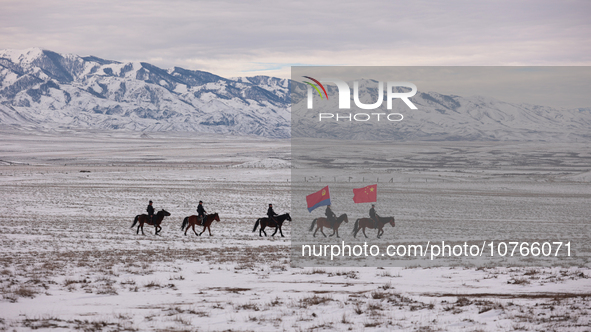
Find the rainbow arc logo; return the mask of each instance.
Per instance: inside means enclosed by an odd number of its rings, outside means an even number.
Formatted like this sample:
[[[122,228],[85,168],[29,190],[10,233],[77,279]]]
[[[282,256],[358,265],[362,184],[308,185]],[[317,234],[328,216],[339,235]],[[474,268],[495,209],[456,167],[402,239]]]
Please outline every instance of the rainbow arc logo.
[[[306,78],[311,80],[318,85],[317,86],[307,81],[305,81],[303,82],[309,85],[316,90],[321,98],[323,98],[322,94],[318,88],[318,87],[319,86],[322,90],[324,93],[324,95],[328,101],[328,96],[326,90],[322,84],[317,80],[313,78],[308,76],[303,76]]]

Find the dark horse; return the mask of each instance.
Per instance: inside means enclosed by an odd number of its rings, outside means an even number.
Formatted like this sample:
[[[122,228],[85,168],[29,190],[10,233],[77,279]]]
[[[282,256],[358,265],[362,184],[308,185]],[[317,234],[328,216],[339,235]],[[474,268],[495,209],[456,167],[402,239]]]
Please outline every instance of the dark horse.
[[[267,236],[267,233],[263,230],[267,227],[275,227],[275,232],[271,235],[274,236],[279,229],[282,238],[284,236],[281,229],[282,225],[285,220],[291,221],[292,220],[289,214],[290,213],[286,213],[275,217],[275,221],[269,218],[261,218],[257,220],[252,231],[255,232],[260,223],[260,228],[259,235],[262,236],[261,232]]]
[[[348,224],[348,219],[347,214],[343,214],[337,218],[334,224],[334,227],[331,227],[330,223],[327,218],[323,217],[317,218],[313,220],[310,228],[309,231],[311,231],[315,228],[313,227],[316,226],[316,229],[313,235],[315,238],[315,236],[319,229],[326,238],[326,234],[323,232],[323,228],[326,227],[330,229],[333,229],[333,233],[328,236],[334,236],[336,232],[337,238],[339,238],[338,229],[340,225],[343,221]]]
[[[150,220],[149,216],[146,214],[137,215],[135,218],[133,223],[131,227],[132,228],[139,222],[136,234],[139,234],[140,227],[143,235],[145,235],[143,229],[144,223],[155,226],[155,236],[163,229],[160,225],[165,216],[170,216],[171,214],[163,209],[157,212],[154,217],[154,220]]]
[[[384,232],[383,227],[389,223],[393,227],[395,227],[395,222],[394,217],[378,217],[377,227],[375,227],[375,223],[373,219],[367,218],[363,218],[357,219],[354,225],[353,234],[355,238],[360,229],[362,230],[365,237],[367,238],[367,235],[365,233],[365,228],[368,228],[372,229],[377,228],[378,230],[377,238],[380,238]]]
[[[204,222],[200,224],[197,215],[192,215],[188,217],[184,218],[181,228],[181,230],[185,230],[185,235],[187,235],[187,230],[191,227],[196,235],[199,236],[207,229],[209,230],[209,235],[212,236],[210,228],[211,223],[215,220],[219,222],[220,221],[218,213],[213,213],[215,214],[210,214],[206,215]],[[202,232],[198,234],[195,230],[195,225],[204,227]]]

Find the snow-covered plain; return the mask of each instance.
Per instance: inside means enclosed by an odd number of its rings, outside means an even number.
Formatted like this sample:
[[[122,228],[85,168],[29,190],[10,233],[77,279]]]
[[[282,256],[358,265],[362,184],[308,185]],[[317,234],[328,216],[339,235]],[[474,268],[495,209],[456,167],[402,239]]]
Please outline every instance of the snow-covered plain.
[[[255,220],[263,216],[270,201],[279,213],[290,211],[290,146],[288,140],[278,140],[155,133],[147,135],[119,132],[30,133],[3,131],[0,149],[0,183],[2,203],[0,207],[0,330],[50,329],[100,331],[122,330],[211,331],[341,330],[474,331],[590,331],[591,268],[587,266],[482,268],[446,267],[422,268],[413,267],[295,268],[290,267],[290,222],[283,227],[286,237],[262,238],[252,231]],[[494,148],[467,144],[461,147],[468,165],[473,158],[483,161],[477,168],[435,166],[448,149],[441,145],[405,143],[397,169],[397,189],[413,188],[415,198],[435,199],[429,193],[434,181],[441,190],[462,190],[488,183],[497,195],[506,190],[508,195],[523,187],[529,190],[551,190],[586,196],[589,183],[589,167],[582,163],[589,155],[588,147],[581,145],[544,147],[566,154],[543,157],[538,166],[560,158],[564,164],[548,168],[511,162],[513,152],[517,157],[535,149],[534,143],[504,143]],[[218,212],[222,221],[213,223],[211,236],[183,235],[179,227],[184,217],[195,213],[196,202],[202,199],[208,212]],[[152,227],[146,226],[144,236],[129,228],[134,216],[144,212],[149,199],[172,214],[164,220],[161,236],[154,236]],[[403,233],[405,215],[417,222],[424,217],[403,206],[407,211],[398,216],[396,229],[387,229],[385,236],[393,240],[399,227]],[[501,168],[491,164],[496,160],[508,163]],[[343,234],[348,239],[351,225],[347,225]],[[309,225],[310,219],[291,222]],[[544,200],[545,195],[532,195],[535,199]]]
[[[355,239],[344,237],[347,245],[364,244],[377,245],[384,254],[388,246],[442,244],[462,244],[467,241],[469,246],[485,247],[485,255],[429,260],[429,254],[421,258],[380,255],[373,257],[337,257],[330,261],[326,257],[314,258],[306,263],[339,266],[393,266],[474,264],[487,266],[542,265],[555,264],[558,259],[561,264],[584,265],[591,262],[590,230],[589,226],[591,187],[587,179],[591,162],[591,150],[586,143],[486,142],[392,142],[324,140],[317,142],[292,138],[292,194],[292,216],[299,220],[323,215],[324,210],[310,214],[307,209],[305,196],[329,185],[332,208],[336,214],[347,213],[350,223],[342,225],[350,230],[357,218],[369,216],[370,203],[354,204],[352,189],[377,183],[377,211],[380,216],[395,216],[396,228],[385,225],[385,236],[378,240],[372,231],[366,240],[362,233]],[[556,257],[552,255],[532,257],[525,257],[498,254],[498,245],[517,241],[528,245],[536,243],[549,245],[556,241],[571,242],[571,257],[566,257],[566,250]],[[324,245],[342,245],[341,239],[319,237],[311,243],[309,236],[310,223],[293,223],[291,239],[294,251],[302,252],[302,245],[309,245],[319,241]],[[495,245],[495,256],[491,257],[489,247]]]

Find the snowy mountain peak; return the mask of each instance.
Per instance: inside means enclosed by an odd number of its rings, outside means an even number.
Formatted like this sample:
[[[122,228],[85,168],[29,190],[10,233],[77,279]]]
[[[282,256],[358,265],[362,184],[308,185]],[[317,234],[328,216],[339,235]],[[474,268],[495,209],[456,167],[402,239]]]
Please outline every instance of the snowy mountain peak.
[[[27,48],[29,49],[19,50],[10,49],[0,50],[0,58],[4,58],[8,59],[14,63],[19,63],[17,64],[25,63],[29,63],[43,54],[43,50],[39,48]]]

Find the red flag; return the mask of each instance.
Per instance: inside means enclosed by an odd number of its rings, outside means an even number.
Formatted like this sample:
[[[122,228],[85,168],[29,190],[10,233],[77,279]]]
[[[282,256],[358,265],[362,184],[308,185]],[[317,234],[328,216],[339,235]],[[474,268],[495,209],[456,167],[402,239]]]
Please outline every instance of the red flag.
[[[355,203],[359,203],[376,202],[377,200],[377,184],[373,184],[375,185],[370,185],[366,187],[362,188],[353,189],[354,195],[353,199]]]
[[[318,207],[323,206],[330,205],[331,203],[329,189],[329,187],[327,186],[315,193],[306,196],[306,199],[309,212],[311,212]]]

